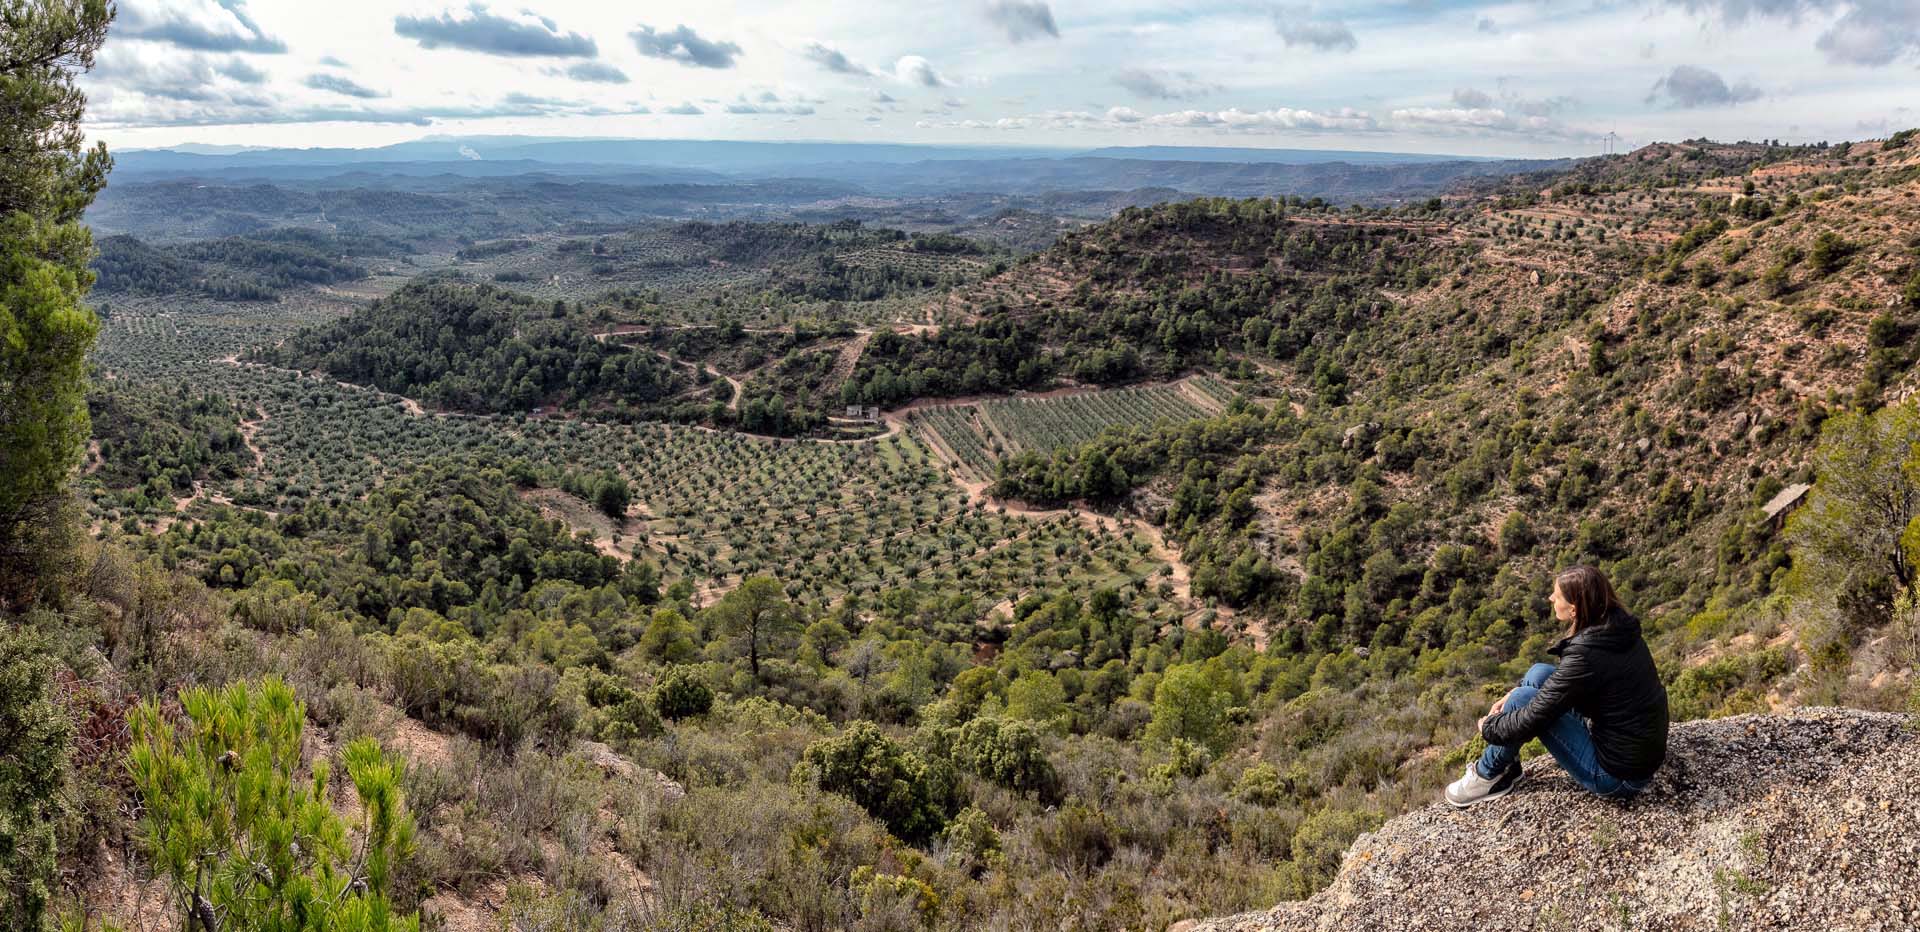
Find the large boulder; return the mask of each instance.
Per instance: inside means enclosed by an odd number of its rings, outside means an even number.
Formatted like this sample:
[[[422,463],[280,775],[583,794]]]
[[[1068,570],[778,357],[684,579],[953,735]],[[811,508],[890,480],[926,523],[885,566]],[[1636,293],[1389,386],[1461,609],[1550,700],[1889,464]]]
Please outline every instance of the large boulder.
[[[1548,757],[1530,761],[1525,783],[1509,797],[1459,812],[1441,803],[1393,820],[1353,844],[1334,883],[1310,899],[1255,913],[1192,924],[1194,932],[1267,932],[1271,930],[1718,930],[1920,930],[1920,721],[1909,715],[1813,707],[1779,715],[1749,715],[1675,725],[1667,762],[1648,791],[1629,803],[1608,802],[1581,791]]]

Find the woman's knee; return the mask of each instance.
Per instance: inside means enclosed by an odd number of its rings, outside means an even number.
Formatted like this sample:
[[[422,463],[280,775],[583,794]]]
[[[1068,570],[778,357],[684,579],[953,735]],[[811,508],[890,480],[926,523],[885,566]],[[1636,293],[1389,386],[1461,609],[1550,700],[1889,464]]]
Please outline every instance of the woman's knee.
[[[1511,690],[1502,707],[1503,711],[1515,709],[1525,706],[1539,693],[1539,687],[1530,685],[1523,685]]]
[[[1547,663],[1535,663],[1523,677],[1521,682],[1523,686],[1538,688],[1544,685],[1549,677],[1555,672],[1557,666]]]

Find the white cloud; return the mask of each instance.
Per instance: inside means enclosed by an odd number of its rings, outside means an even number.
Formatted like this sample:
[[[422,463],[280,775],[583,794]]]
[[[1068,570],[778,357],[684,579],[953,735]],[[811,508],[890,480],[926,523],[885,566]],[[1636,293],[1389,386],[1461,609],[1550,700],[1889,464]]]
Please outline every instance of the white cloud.
[[[1758,88],[1747,82],[1729,84],[1720,74],[1708,69],[1691,65],[1680,65],[1654,83],[1646,98],[1649,103],[1664,97],[1670,105],[1680,108],[1723,107],[1732,106],[1758,99],[1763,95]]]
[[[1325,52],[1353,52],[1358,46],[1357,38],[1342,19],[1322,17],[1307,7],[1283,7],[1276,10],[1274,15],[1275,27],[1287,47],[1303,46]]]
[[[1550,117],[1512,113],[1495,106],[1482,107],[1418,107],[1395,109],[1390,115],[1392,123],[1401,128],[1419,130],[1430,130],[1448,134],[1487,135],[1521,135],[1539,138],[1590,141],[1600,139],[1604,134],[1566,126]]]
[[[1131,67],[1115,72],[1112,82],[1138,97],[1166,100],[1183,100],[1201,96],[1221,89],[1219,85],[1200,80],[1190,72],[1176,72]]]
[[[902,83],[927,87],[940,87],[949,86],[954,83],[936,70],[926,58],[918,55],[906,55],[897,60],[894,67],[894,76]]]
[[[1185,110],[1149,116],[1145,122],[1156,126],[1218,127],[1245,132],[1273,132],[1290,130],[1308,132],[1333,131],[1371,133],[1381,129],[1378,123],[1369,113],[1345,107],[1333,112],[1318,112],[1304,109],[1286,108],[1252,111],[1230,108],[1217,111]]]
[[[245,0],[131,0],[120,5],[114,36],[159,42],[199,51],[230,52],[284,53],[288,48],[282,39],[266,32],[248,13]]]
[[[1060,33],[1048,4],[1037,0],[992,0],[985,9],[988,19],[1000,28],[1009,41],[1017,43],[1044,37],[1058,38]]]

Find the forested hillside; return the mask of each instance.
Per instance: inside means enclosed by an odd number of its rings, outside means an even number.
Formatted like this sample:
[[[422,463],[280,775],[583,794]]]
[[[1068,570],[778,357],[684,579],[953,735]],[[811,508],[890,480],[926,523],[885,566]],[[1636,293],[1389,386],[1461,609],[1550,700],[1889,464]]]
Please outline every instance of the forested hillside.
[[[125,234],[102,239],[91,267],[96,275],[95,288],[103,295],[164,296],[202,295],[221,301],[273,300],[286,290],[303,285],[324,285],[365,278],[370,272],[362,263],[369,257],[391,258],[409,251],[405,243],[382,237],[332,235],[295,229],[285,229],[263,234],[207,240],[160,247]]]
[[[207,197],[220,239],[104,239],[95,264],[111,315],[90,312],[85,202],[105,183],[106,156],[80,156],[72,79],[107,29],[105,9],[47,25],[32,80],[60,104],[0,142],[35,154],[0,171],[5,309],[32,324],[0,349],[9,458],[0,480],[0,739],[25,766],[0,768],[0,924],[8,928],[446,930],[1148,928],[1305,897],[1329,883],[1354,837],[1427,800],[1479,749],[1470,724],[1560,634],[1544,603],[1551,571],[1577,561],[1600,565],[1642,617],[1680,720],[1823,703],[1896,710],[1915,704],[1920,649],[1920,408],[1911,397],[1920,318],[1920,150],[1911,136],[1822,148],[1691,142],[1575,165],[1568,174],[1382,209],[1283,199],[1202,199],[1130,209],[1018,261],[981,238],[830,223],[620,224],[622,204],[603,205],[604,229],[558,216],[593,186],[421,194],[256,191],[122,196],[108,215],[144,217]],[[260,218],[311,212],[354,232],[259,231]]]
[[[562,302],[543,302],[487,285],[410,285],[323,331],[298,333],[284,344],[258,353],[260,361],[293,368],[323,369],[341,379],[371,385],[439,407],[475,412],[522,411],[547,406],[585,410],[617,400],[629,406],[651,406],[674,394],[680,379],[664,361],[595,338],[581,319]]]

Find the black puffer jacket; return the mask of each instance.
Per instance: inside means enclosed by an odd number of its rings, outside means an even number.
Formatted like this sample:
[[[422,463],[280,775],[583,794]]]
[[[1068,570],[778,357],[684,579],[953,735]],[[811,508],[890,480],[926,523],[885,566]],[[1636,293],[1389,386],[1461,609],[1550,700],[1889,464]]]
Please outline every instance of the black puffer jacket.
[[[1514,747],[1540,735],[1565,712],[1572,710],[1588,721],[1600,764],[1610,775],[1623,780],[1640,780],[1651,776],[1664,760],[1668,734],[1668,699],[1636,617],[1617,608],[1605,622],[1563,640],[1548,652],[1559,657],[1558,667],[1528,704],[1487,718],[1481,732],[1488,743]]]

